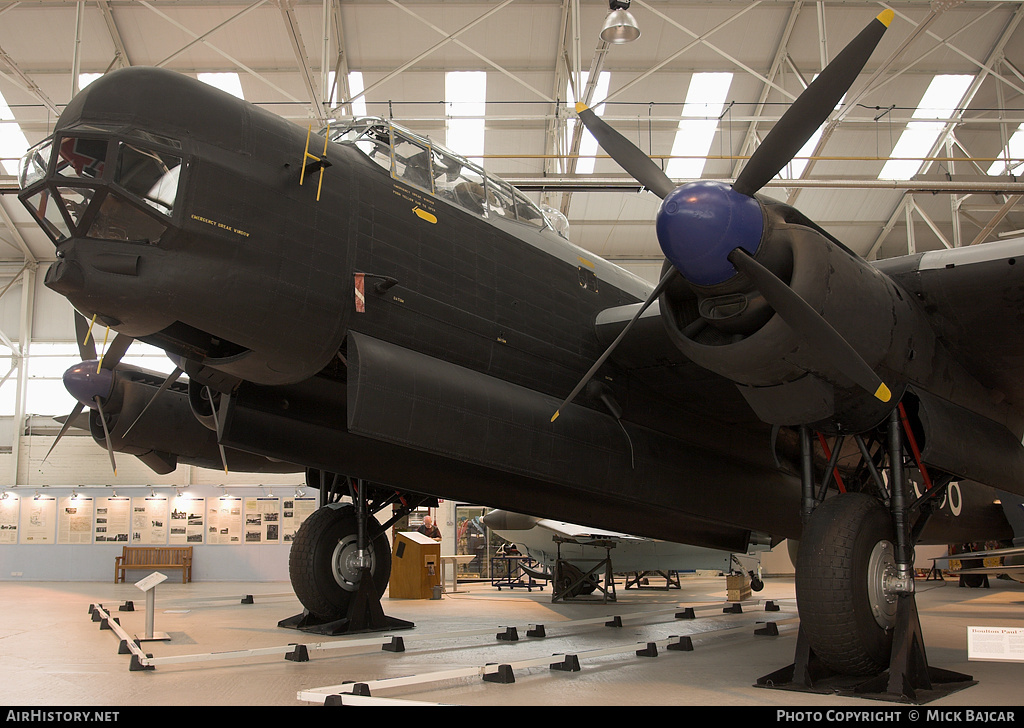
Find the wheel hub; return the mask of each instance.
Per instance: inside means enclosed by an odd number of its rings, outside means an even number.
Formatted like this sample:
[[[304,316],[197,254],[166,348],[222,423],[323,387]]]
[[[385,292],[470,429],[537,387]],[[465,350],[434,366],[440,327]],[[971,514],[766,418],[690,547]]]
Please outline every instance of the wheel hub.
[[[332,557],[332,574],[336,582],[345,590],[354,591],[358,588],[360,573],[363,564],[360,559],[356,534],[352,534],[341,539],[335,547]],[[372,548],[366,548],[365,557],[366,565],[373,571],[373,555]]]
[[[873,616],[880,627],[887,630],[894,627],[899,593],[890,586],[898,579],[898,570],[896,565],[894,545],[889,541],[884,540],[878,542],[873,549],[869,559],[867,575],[868,579],[868,597]]]

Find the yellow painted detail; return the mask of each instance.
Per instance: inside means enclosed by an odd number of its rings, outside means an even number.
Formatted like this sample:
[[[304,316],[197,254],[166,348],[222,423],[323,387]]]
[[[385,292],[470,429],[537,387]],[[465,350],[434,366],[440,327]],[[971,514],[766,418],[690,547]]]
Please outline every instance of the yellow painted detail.
[[[577,113],[581,113],[589,108],[584,104],[585,103],[579,102],[575,105],[575,109]]]
[[[894,11],[891,9],[886,9],[879,14],[876,18],[888,28],[894,17]]]
[[[558,417],[560,413],[559,411],[556,411],[550,421],[551,422],[553,423]]]
[[[891,398],[891,392],[883,382],[880,385],[874,394],[876,398],[883,402],[888,402]]]
[[[415,207],[413,210],[417,216],[426,221],[432,224],[437,224],[437,217],[429,212],[419,207]]]
[[[592,269],[595,267],[593,262],[592,262],[579,256],[578,255],[577,259],[580,263]]]

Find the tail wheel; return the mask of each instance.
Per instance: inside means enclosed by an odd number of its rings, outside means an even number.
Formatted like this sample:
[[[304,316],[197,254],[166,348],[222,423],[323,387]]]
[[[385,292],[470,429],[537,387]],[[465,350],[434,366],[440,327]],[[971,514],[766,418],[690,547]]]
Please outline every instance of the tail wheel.
[[[296,595],[304,607],[319,618],[331,620],[344,618],[359,586],[361,572],[357,562],[358,548],[357,540],[358,526],[354,507],[347,504],[339,507],[332,505],[321,507],[306,520],[296,533],[289,555],[289,576]],[[383,595],[389,581],[391,566],[391,554],[388,539],[375,519],[369,518],[367,523],[369,568],[376,596]]]
[[[896,575],[895,551],[892,522],[888,511],[873,497],[856,492],[830,498],[816,509],[804,530],[801,539],[796,574],[796,594],[802,627],[810,647],[825,664],[841,673],[851,675],[874,675],[889,667],[898,596],[887,588],[888,577]]]

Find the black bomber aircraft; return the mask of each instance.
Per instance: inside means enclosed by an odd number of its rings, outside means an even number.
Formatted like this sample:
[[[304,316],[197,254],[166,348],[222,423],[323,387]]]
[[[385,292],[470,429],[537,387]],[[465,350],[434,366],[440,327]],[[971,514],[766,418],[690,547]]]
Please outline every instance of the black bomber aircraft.
[[[796,585],[801,627],[794,664],[769,681],[810,687],[830,675],[861,676],[878,692],[902,695],[949,680],[968,680],[927,666],[914,597],[913,545],[1012,539],[995,489],[1024,495],[1024,421],[1023,244],[1003,242],[868,263],[794,208],[757,193],[795,154],[854,82],[893,16],[887,9],[852,40],[782,117],[731,185],[704,180],[677,187],[654,162],[584,106],[577,113],[606,151],[662,202],[656,230],[667,260],[656,287],[568,242],[552,217],[516,189],[455,153],[380,118],[338,122],[317,134],[186,76],[155,68],[124,68],[96,80],[68,103],[50,139],[30,150],[22,165],[20,198],[57,247],[44,284],[68,298],[79,314],[116,330],[115,350],[134,338],[166,350],[178,366],[167,381],[106,360],[112,378],[82,392],[98,442],[167,468],[180,456],[214,464],[245,456],[238,468],[303,468],[322,494],[321,507],[301,528],[291,549],[290,574],[308,625],[338,621],[375,627],[392,560],[384,529],[374,513],[398,512],[441,497],[738,553],[757,543],[799,540]]]

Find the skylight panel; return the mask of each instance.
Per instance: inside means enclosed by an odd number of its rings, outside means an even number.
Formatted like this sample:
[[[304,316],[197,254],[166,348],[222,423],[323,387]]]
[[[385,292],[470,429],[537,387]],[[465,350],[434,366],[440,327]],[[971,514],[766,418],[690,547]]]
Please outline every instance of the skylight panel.
[[[224,91],[240,99],[244,99],[239,76],[237,73],[198,73],[197,78],[201,81]]]
[[[683,110],[683,118],[680,122],[674,141],[666,172],[673,179],[695,179],[701,177],[719,122],[733,77],[733,73],[694,73],[691,79]]]
[[[11,175],[17,175],[19,162],[29,148],[28,141],[15,119],[14,115],[4,97],[0,93],[0,156],[3,160],[2,167],[5,173]]]
[[[350,97],[354,97],[363,92],[364,84],[362,72],[350,71],[347,77]],[[329,89],[330,97],[327,101],[331,107],[344,105],[344,101],[341,97],[341,90],[335,87],[336,73],[332,70],[329,74]],[[366,98],[362,96],[350,102],[350,112],[352,116],[357,117],[367,116]]]
[[[349,92],[352,98],[363,92],[365,87],[362,72],[356,71],[351,71],[348,75]],[[365,96],[361,96],[351,103],[351,113],[355,116],[367,116],[367,110]]]
[[[78,85],[80,91],[85,88],[94,81],[104,75],[103,73],[80,73],[78,79]]]
[[[1008,167],[1007,159],[1021,159],[1024,155],[1024,123],[1022,123],[1014,134],[1010,138],[1006,147],[1003,152],[1003,158],[995,160],[987,171],[987,175],[996,176],[1018,173],[1024,169],[1024,162],[1011,163]]]
[[[924,164],[920,159],[929,153],[946,126],[946,121],[910,121],[891,152],[891,158],[884,165],[877,179],[908,180],[920,171]],[[933,79],[912,117],[916,119],[948,119],[953,116],[974,77],[969,75],[937,75]]]
[[[484,150],[486,95],[486,72],[479,71],[469,72],[449,72],[445,74],[445,99],[447,116],[446,125],[446,146],[482,166],[482,157]]]
[[[785,167],[779,172],[778,177],[782,179],[800,179],[810,160],[808,158],[814,151],[824,130],[825,124],[824,122],[812,135]],[[841,108],[846,98],[846,94],[844,94],[834,108],[837,110]],[[816,79],[819,74],[816,73],[812,81]]]
[[[598,152],[598,143],[588,130],[584,129],[581,139],[575,170],[577,174],[593,174],[596,160],[595,156]],[[603,103],[597,103],[596,99],[602,101],[607,97],[610,81],[610,72],[601,72],[596,83],[592,99],[592,107],[598,116],[604,115],[605,107]],[[566,150],[570,149],[577,121],[573,119],[567,122],[566,129]],[[576,102],[571,83],[567,87],[567,98],[570,106],[574,106]],[[585,87],[589,78],[589,72],[582,72],[580,76],[580,85]]]

